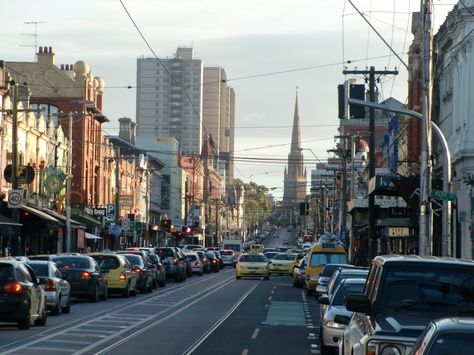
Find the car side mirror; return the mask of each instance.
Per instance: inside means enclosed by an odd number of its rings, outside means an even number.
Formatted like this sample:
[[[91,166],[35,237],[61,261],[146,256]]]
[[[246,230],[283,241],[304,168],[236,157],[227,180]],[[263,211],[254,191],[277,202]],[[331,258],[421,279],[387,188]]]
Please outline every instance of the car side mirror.
[[[347,325],[350,323],[350,317],[342,315],[335,315],[334,322],[337,323]]]
[[[321,304],[325,305],[329,305],[329,297],[327,295],[323,295],[318,298],[318,302]]]
[[[371,314],[371,304],[369,298],[364,294],[348,294],[346,300],[346,309],[353,312],[363,313],[369,315]]]

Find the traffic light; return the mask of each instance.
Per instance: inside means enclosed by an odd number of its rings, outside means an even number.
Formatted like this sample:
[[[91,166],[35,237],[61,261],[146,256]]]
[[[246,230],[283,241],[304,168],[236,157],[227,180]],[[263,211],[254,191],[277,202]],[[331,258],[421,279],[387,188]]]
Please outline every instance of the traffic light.
[[[181,238],[183,235],[184,234],[180,231],[175,231],[177,232],[173,232],[174,237],[179,238]]]
[[[183,226],[182,229],[183,234],[185,234],[187,236],[191,234],[191,227],[187,226]]]
[[[161,221],[161,225],[164,229],[165,227],[166,232],[170,232],[171,230],[171,221],[168,219],[162,219]]]

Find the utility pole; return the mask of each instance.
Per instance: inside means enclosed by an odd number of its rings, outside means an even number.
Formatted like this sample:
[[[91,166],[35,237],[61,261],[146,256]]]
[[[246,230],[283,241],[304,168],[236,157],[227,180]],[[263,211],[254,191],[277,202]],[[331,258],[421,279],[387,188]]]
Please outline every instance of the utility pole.
[[[116,186],[115,195],[115,208],[116,212],[115,217],[115,223],[118,227],[120,219],[120,147],[117,145],[115,148],[115,162],[116,166],[115,173],[115,182]],[[121,236],[116,236],[114,246],[115,246],[115,250],[119,250],[120,248],[120,240]]]
[[[376,256],[376,237],[375,222],[376,218],[375,211],[375,194],[369,194],[368,209],[369,220],[368,237],[368,242],[366,246],[361,246],[362,252],[365,253],[364,258],[364,263],[367,258],[370,260]],[[369,70],[344,70],[342,74],[346,75],[348,74],[369,76],[369,96],[371,102],[376,102],[376,91],[375,93],[376,75],[397,75],[399,70],[375,70],[375,66],[371,66]],[[369,180],[375,177],[375,108],[370,107],[369,112]]]
[[[70,111],[67,116],[68,116],[68,120],[69,130],[68,134],[69,138],[68,149],[67,174],[66,193],[66,252],[71,252],[72,243],[71,224],[71,201],[72,179],[72,147],[73,143],[72,139],[73,123],[73,115]]]
[[[431,156],[431,122],[430,99],[430,82],[431,38],[431,14],[432,0],[422,0],[421,6],[422,20],[422,102],[422,113],[423,117],[422,122],[421,141],[422,145],[421,150],[420,177],[420,208],[419,231],[419,256],[432,255],[432,211],[430,198],[432,178],[432,168],[430,160]]]
[[[348,136],[342,135],[340,136],[336,136],[334,137],[342,140],[342,151],[340,155],[342,164],[341,179],[340,202],[339,211],[340,233],[345,235],[346,231],[346,226],[347,204],[347,140]]]

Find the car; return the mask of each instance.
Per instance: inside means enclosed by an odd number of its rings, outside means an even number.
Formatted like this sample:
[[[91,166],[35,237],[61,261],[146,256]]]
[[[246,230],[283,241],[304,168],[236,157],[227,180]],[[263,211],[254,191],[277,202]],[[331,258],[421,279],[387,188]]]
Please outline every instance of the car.
[[[265,280],[268,280],[270,275],[268,265],[268,261],[264,255],[260,253],[242,253],[237,262],[236,267],[236,278],[240,279],[243,277],[264,277]]]
[[[196,250],[197,255],[199,256],[200,260],[203,265],[203,272],[206,274],[210,272],[211,270],[211,265],[210,261],[207,257],[207,255],[205,251],[203,250]]]
[[[155,289],[158,287],[159,270],[158,272],[156,265],[153,262],[151,258],[150,251],[148,248],[141,248],[136,247],[132,248],[127,248],[126,250],[122,251],[117,251],[117,254],[126,254],[124,253],[141,255],[146,265],[146,268],[149,269],[152,275],[152,288]],[[154,254],[154,249],[153,252]]]
[[[175,250],[179,258],[180,262],[181,262],[184,264],[186,272],[185,274],[185,278],[188,277],[192,277],[193,275],[192,267],[190,262],[186,257],[182,249],[177,247],[174,247]]]
[[[26,264],[11,258],[0,260],[0,322],[15,323],[19,329],[29,329],[32,320],[35,325],[42,326],[46,325],[47,319],[47,304],[46,295],[39,283],[33,270]]]
[[[211,270],[211,271],[218,272],[219,272],[220,268],[220,262],[218,258],[213,251],[206,251],[206,255],[210,262]]]
[[[52,261],[34,260],[36,261],[29,261],[28,265],[32,268],[43,290],[45,291],[47,304],[47,309],[51,311],[53,315],[58,315],[62,312],[66,313],[70,313],[71,305],[71,299],[70,292],[71,288],[68,282],[62,278],[62,274],[57,265]]]
[[[281,252],[278,249],[278,248],[264,248],[263,252],[264,254],[268,252],[278,252],[276,253]]]
[[[153,251],[153,253],[149,253],[149,256],[152,263],[156,269],[157,281],[156,279],[157,285],[157,286],[162,287],[166,286],[166,271],[164,266],[159,256]]]
[[[222,254],[221,256],[221,251],[223,250],[214,250],[213,252],[215,256],[216,256],[218,260],[219,268],[220,270],[224,268],[224,264]]]
[[[249,252],[253,252],[259,254],[257,253],[262,253],[264,250],[264,246],[261,244],[251,244],[250,247]]]
[[[64,255],[55,255],[52,259],[58,266],[63,276],[69,283],[71,287],[71,296],[76,297],[86,297],[92,302],[98,302],[100,299],[105,301],[108,297],[107,280],[105,275],[100,268],[97,262],[90,256],[78,254],[78,255],[66,254]]]
[[[121,293],[122,296],[126,298],[130,297],[130,295],[135,296],[137,292],[137,274],[133,272],[132,266],[128,260],[123,255],[112,253],[92,253],[88,255],[94,258],[107,278],[107,282],[108,292],[117,293]]]
[[[306,257],[302,259],[295,266],[293,270],[293,287],[302,288],[305,284],[305,279],[307,263],[307,259]]]
[[[265,256],[269,261],[273,259],[274,256],[280,253],[281,252],[276,251],[276,252],[269,251],[271,252],[265,252],[263,253]]]
[[[233,267],[235,267],[236,263],[236,256],[234,250],[220,250],[219,252],[222,258],[224,266],[225,265],[229,265]]]
[[[203,248],[203,246],[198,244],[185,244],[187,245],[183,245],[182,248],[184,250],[192,250],[196,249]]]
[[[186,276],[186,267],[184,261],[180,260],[180,257],[176,251],[173,247],[160,247],[155,249],[156,253],[160,258],[165,268],[167,278],[173,278],[177,282],[181,282],[185,280]]]
[[[137,276],[137,288],[141,293],[152,292],[153,288],[153,279],[152,272],[151,268],[153,268],[153,264],[148,264],[141,255],[134,253],[119,254],[127,259],[131,266],[133,271]]]
[[[320,353],[323,355],[328,354],[337,350],[339,346],[339,341],[342,339],[344,330],[352,316],[352,312],[347,310],[345,306],[345,303],[348,293],[362,293],[366,280],[364,277],[359,279],[348,279],[342,280],[335,291],[330,298],[326,295],[320,296],[318,300],[319,303],[327,307],[325,312],[321,320],[320,330],[319,334],[320,340]]]
[[[470,353],[474,347],[474,318],[454,317],[450,317],[432,321],[420,336],[411,351],[409,355],[435,355],[456,353],[463,354]]]
[[[346,268],[354,268],[354,266],[349,264],[326,264],[323,269],[323,270],[320,274],[318,280],[316,284],[316,297],[318,297],[323,294],[327,293],[327,285],[332,276],[336,270]]]
[[[285,253],[279,253],[273,257],[269,264],[269,272],[274,273],[292,275],[294,267],[298,261],[297,254]]]
[[[204,272],[203,265],[198,254],[194,251],[190,250],[183,250],[185,253],[186,258],[187,258],[190,263],[192,268],[192,272],[197,274],[200,276],[202,276]]]
[[[407,354],[412,348],[425,327],[433,320],[450,317],[472,317],[474,313],[474,260],[445,257],[391,254],[393,255],[376,256],[373,260],[363,293],[347,295],[346,308],[355,313],[344,333],[344,339],[340,347],[344,354],[372,352],[376,354]],[[457,348],[449,353],[459,352]]]

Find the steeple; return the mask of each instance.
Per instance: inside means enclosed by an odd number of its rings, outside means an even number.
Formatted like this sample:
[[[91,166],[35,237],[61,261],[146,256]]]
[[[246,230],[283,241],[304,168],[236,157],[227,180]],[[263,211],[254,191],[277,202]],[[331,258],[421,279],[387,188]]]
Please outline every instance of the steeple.
[[[294,114],[294,118],[292,131],[291,150],[292,151],[300,151],[301,149],[301,139],[300,126],[300,122],[298,110],[298,88],[297,86],[296,92],[295,109]]]

